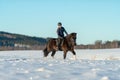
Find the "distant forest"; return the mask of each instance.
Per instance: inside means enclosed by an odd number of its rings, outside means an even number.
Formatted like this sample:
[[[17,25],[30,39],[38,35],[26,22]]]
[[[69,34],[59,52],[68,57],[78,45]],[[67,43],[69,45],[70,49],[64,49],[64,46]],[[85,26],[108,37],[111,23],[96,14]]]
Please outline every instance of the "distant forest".
[[[76,48],[79,49],[105,49],[116,48],[120,48],[120,41],[118,40],[108,41],[102,42],[102,40],[97,40],[97,42],[96,40],[94,44],[90,44],[84,45],[85,44],[77,45]]]
[[[10,33],[6,32],[0,31],[0,50],[27,50],[38,49],[42,49],[46,43],[47,42],[45,38],[36,37],[32,37],[24,35]]]
[[[50,38],[33,37],[24,35],[10,33],[6,32],[0,31],[0,50],[41,50],[46,46],[44,45],[48,42],[46,41]],[[93,44],[86,44],[88,45],[81,44],[76,46],[75,48],[78,49],[101,49],[116,48],[120,48],[120,42],[119,40],[107,41],[103,42],[102,40],[98,40]]]

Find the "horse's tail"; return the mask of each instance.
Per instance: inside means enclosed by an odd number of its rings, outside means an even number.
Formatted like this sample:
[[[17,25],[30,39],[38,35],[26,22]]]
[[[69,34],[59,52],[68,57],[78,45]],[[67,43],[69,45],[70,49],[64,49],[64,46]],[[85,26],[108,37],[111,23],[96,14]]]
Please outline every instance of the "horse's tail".
[[[52,41],[55,39],[52,38],[48,40],[46,45],[43,51],[44,55],[44,57],[47,57],[49,53],[51,50],[51,43],[53,47]]]
[[[44,55],[44,57],[47,57],[47,47],[45,47],[43,51]]]
[[[44,47],[46,48],[42,51],[45,52],[47,51],[47,47]]]
[[[48,37],[47,42],[44,49],[43,50],[44,53],[48,52],[47,51],[47,47],[50,39]],[[45,56],[45,55],[44,54],[44,56]]]

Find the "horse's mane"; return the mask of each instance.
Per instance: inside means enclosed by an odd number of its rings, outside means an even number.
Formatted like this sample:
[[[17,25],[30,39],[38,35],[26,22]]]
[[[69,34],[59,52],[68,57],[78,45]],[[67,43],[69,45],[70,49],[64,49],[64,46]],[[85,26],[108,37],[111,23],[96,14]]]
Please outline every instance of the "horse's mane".
[[[73,36],[76,36],[77,33],[73,32],[74,33],[71,33],[66,36],[65,37],[65,38],[69,38]]]

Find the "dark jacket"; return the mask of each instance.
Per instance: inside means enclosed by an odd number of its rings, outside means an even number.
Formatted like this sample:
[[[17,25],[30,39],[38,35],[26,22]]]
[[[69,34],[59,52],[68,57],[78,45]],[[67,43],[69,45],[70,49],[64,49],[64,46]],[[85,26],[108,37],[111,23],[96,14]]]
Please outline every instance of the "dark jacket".
[[[67,36],[68,34],[65,29],[64,27],[60,27],[62,28],[58,28],[57,31],[58,37],[60,37],[64,38],[64,32],[65,32]]]

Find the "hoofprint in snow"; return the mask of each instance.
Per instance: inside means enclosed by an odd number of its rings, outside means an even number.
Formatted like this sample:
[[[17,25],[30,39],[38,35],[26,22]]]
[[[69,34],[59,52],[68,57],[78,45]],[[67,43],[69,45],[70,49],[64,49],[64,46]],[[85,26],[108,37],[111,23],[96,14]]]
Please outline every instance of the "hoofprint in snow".
[[[75,60],[73,60],[72,56],[73,56],[71,52],[68,52],[66,60],[63,60],[63,52],[59,51],[56,54],[54,59],[50,57],[51,52],[47,58],[43,58],[43,53],[41,50],[35,51],[32,50],[28,51],[0,51],[0,80],[120,80],[120,49],[100,49],[98,50],[75,50],[77,55],[77,59]]]

